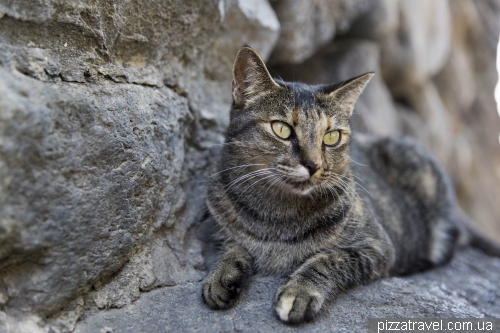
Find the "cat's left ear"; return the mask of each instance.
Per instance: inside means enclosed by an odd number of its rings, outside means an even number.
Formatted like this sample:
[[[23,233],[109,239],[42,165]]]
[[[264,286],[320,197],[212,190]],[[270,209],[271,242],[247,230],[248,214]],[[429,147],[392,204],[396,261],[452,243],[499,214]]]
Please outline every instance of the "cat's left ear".
[[[274,88],[279,87],[279,85],[273,80],[260,56],[251,48],[247,46],[243,46],[239,51],[236,57],[233,68],[233,72],[232,93],[236,108],[240,109],[244,108]]]
[[[328,106],[334,106],[337,113],[340,109],[345,116],[350,117],[353,111],[355,103],[374,74],[373,72],[370,72],[343,82],[323,87],[323,88],[318,98],[324,102]]]

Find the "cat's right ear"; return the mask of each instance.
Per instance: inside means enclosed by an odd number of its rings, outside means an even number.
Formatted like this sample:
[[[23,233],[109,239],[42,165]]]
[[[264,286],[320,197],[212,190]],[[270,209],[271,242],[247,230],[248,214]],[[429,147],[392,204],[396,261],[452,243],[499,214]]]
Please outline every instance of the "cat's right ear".
[[[236,57],[233,68],[232,94],[235,105],[235,108],[240,109],[247,107],[255,101],[259,99],[269,92],[275,87],[279,87],[270,75],[261,57],[251,48],[247,46],[243,46],[239,51]]]
[[[341,113],[348,118],[352,115],[355,103],[374,74],[372,71],[343,82],[323,87],[323,92],[317,97],[328,105],[332,105],[332,109],[337,113]]]

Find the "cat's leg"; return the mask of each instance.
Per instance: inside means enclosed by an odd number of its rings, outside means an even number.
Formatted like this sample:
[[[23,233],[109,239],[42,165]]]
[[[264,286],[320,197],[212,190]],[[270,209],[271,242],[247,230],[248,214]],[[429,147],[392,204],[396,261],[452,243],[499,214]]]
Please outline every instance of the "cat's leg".
[[[319,312],[326,301],[333,299],[344,290],[367,283],[370,281],[387,275],[392,260],[390,255],[386,253],[379,247],[343,249],[332,249],[318,254],[310,258],[292,274],[287,282],[278,288],[274,301],[276,313],[280,320],[289,323],[296,324],[313,319]]]
[[[207,282],[203,285],[202,292],[202,299],[211,309],[226,309],[233,305],[238,298],[244,284],[253,273],[253,260],[247,250],[236,244],[231,243],[226,245],[221,259],[212,273]]]

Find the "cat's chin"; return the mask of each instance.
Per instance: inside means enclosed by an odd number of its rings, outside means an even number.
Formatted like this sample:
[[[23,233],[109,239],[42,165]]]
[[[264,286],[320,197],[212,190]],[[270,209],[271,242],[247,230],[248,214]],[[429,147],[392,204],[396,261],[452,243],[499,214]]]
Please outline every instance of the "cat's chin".
[[[308,186],[308,187],[301,190],[300,189],[300,193],[302,196],[306,196],[310,194],[314,188],[314,185],[310,184],[310,186]]]
[[[315,185],[309,180],[300,180],[302,181],[297,181],[289,182],[288,184],[291,188],[293,193],[301,196],[305,196],[310,194],[315,187]]]

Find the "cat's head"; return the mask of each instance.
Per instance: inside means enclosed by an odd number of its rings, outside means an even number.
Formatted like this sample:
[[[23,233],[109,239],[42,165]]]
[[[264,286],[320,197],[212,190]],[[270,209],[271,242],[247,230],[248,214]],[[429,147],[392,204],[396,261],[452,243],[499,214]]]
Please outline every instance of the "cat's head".
[[[272,78],[260,56],[252,48],[244,46],[239,52],[234,63],[232,88],[233,100],[227,137],[227,144],[224,149],[223,157],[225,168],[233,168],[239,174],[249,174],[253,172],[254,180],[261,178],[260,185],[274,183],[270,186],[298,195],[304,195],[316,190],[322,190],[320,185],[340,180],[349,164],[349,145],[351,134],[349,119],[353,111],[353,105],[374,73],[368,73],[338,84],[313,86],[300,83],[285,82]]]

